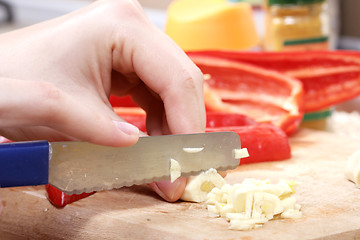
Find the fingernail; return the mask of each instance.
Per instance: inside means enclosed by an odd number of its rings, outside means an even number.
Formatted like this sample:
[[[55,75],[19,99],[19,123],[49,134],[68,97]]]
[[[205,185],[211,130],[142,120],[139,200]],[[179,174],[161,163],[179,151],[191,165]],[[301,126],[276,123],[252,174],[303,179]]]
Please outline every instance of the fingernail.
[[[139,135],[139,129],[135,126],[126,122],[124,122],[113,120],[113,121],[117,128],[123,132],[128,135]]]

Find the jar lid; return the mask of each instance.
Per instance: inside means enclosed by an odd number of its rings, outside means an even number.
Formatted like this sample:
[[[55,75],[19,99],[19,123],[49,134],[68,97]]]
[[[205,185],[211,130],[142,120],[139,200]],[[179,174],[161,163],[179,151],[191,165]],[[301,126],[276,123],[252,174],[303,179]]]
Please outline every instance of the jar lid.
[[[326,1],[324,0],[267,0],[269,1],[269,5],[278,5],[295,4],[307,4],[320,3]]]

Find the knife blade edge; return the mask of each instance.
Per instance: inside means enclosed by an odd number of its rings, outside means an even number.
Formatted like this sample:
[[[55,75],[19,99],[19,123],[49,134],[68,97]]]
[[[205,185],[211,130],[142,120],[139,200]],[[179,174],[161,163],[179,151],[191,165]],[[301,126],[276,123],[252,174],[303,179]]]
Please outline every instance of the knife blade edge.
[[[140,179],[132,181],[123,182],[119,183],[103,184],[87,188],[72,190],[74,191],[68,191],[65,189],[61,189],[55,186],[53,187],[57,188],[66,194],[70,195],[74,194],[89,193],[95,191],[100,191],[112,189],[116,189],[124,187],[129,187],[135,185],[139,185],[146,184],[159,181],[170,180],[170,176],[169,175],[165,175],[165,176],[149,178],[147,179]],[[200,173],[209,170],[207,169],[203,169],[198,171],[193,171],[185,173],[181,172],[181,177],[187,177],[194,176],[200,174]],[[234,165],[224,166],[216,168],[217,171],[224,171],[236,168],[238,164]]]

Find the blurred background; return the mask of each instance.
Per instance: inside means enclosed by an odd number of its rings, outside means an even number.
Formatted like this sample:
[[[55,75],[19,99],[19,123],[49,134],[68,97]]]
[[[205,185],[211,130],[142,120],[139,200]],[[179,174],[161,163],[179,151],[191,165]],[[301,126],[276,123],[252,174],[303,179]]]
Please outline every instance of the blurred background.
[[[90,4],[93,0],[0,0],[0,33],[13,30],[18,28],[27,26],[32,24],[59,16]],[[360,8],[360,0],[327,0],[328,7],[327,10],[329,15],[331,35],[332,48],[341,49],[353,49],[360,50],[360,28],[357,24],[360,20],[360,14],[357,13]],[[167,11],[172,1],[170,0],[138,0],[144,8],[151,21],[163,31],[167,20]],[[257,32],[260,38],[263,38],[265,30],[265,13],[263,0],[247,0],[251,5],[253,10],[252,12]]]

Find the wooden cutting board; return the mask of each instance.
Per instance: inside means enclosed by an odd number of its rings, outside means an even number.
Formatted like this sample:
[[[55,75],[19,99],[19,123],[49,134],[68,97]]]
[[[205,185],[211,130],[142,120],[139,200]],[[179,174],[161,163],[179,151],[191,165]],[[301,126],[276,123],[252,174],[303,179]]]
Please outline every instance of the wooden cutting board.
[[[145,186],[137,186],[98,193],[61,209],[57,209],[50,204],[45,197],[44,187],[26,187],[7,189],[0,189],[4,207],[3,212],[0,216],[0,239],[121,239],[223,239],[227,240],[236,239],[248,240],[267,239],[360,239],[360,189],[356,188],[354,184],[346,180],[343,173],[343,168],[349,155],[360,148],[360,139],[353,139],[337,136],[330,133],[307,130],[302,130],[291,138],[293,156],[290,160],[241,166],[228,174],[226,178],[229,183],[241,182],[245,178],[252,177],[261,179],[267,178],[276,183],[280,178],[293,179],[300,182],[296,195],[298,201],[302,206],[303,218],[296,220],[283,219],[270,221],[261,228],[246,232],[228,230],[229,225],[223,218],[210,218],[203,204],[183,202],[171,203],[164,202]]]

